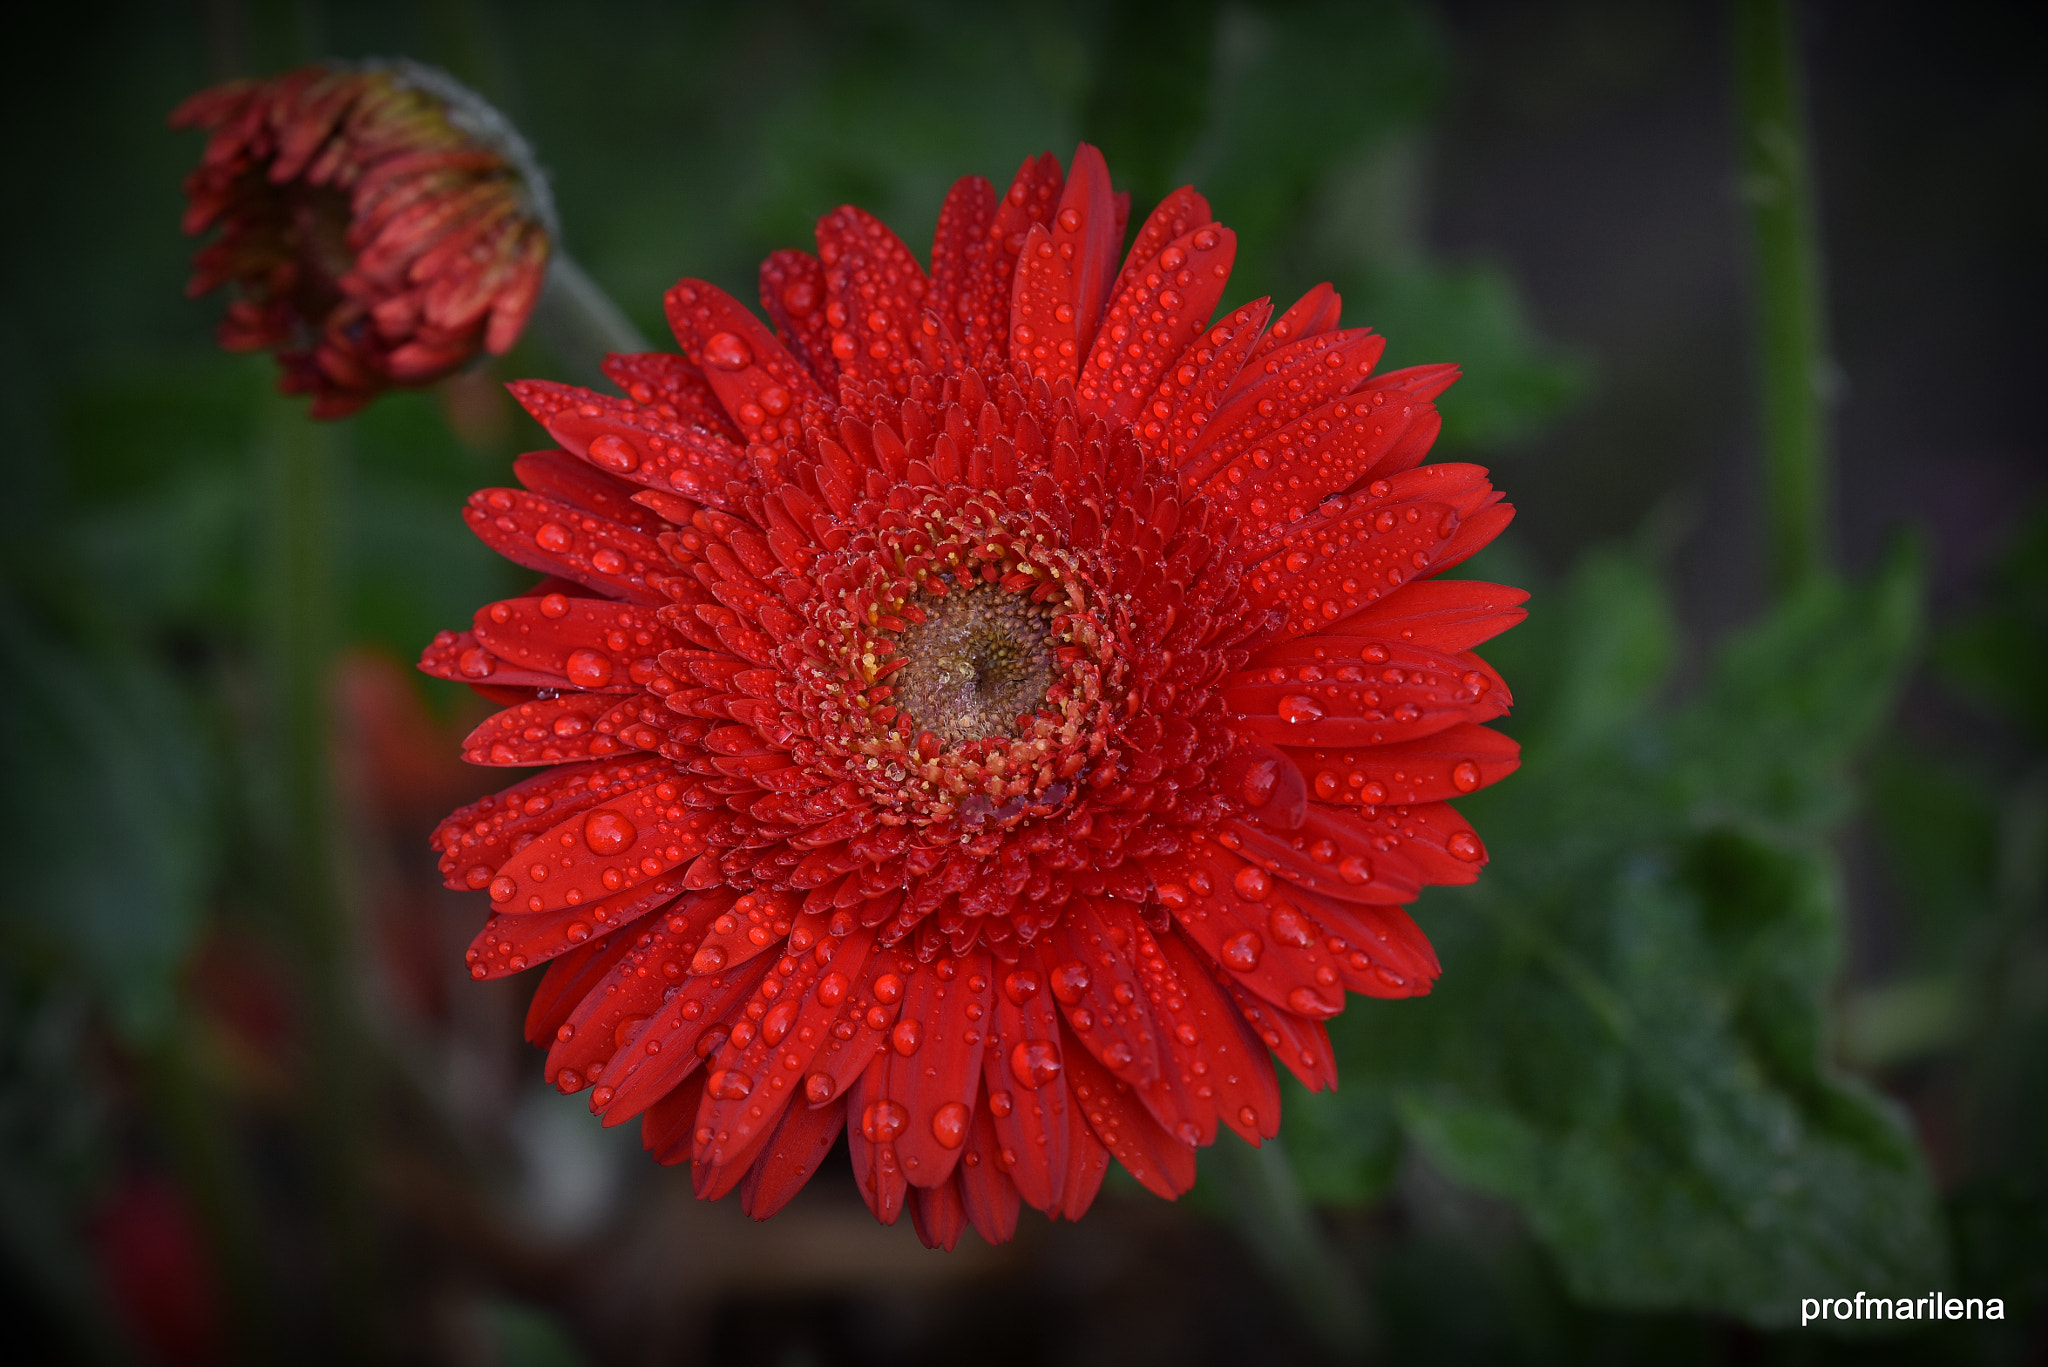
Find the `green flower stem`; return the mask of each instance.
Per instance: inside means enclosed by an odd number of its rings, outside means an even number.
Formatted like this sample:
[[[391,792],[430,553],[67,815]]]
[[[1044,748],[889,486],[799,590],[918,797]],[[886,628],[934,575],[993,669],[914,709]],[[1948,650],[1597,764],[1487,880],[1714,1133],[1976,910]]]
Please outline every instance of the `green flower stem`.
[[[342,885],[344,862],[336,856],[340,839],[332,760],[332,671],[337,640],[336,547],[340,502],[336,488],[342,428],[316,423],[281,401],[263,446],[263,524],[273,744],[268,760],[275,778],[276,895],[282,918],[280,931],[296,963],[307,1049],[303,1107],[328,1258],[336,1356],[368,1361],[375,1335],[376,1286],[363,1178],[365,1101],[363,1039],[354,1010],[355,944]]]
[[[1829,567],[1829,462],[1826,404],[1831,369],[1827,357],[1813,196],[1790,0],[1736,0],[1735,39],[1744,195],[1749,205],[1757,287],[1757,336],[1763,406],[1762,426],[1772,578],[1780,595],[1788,594]]]
[[[1325,1238],[1300,1191],[1280,1140],[1272,1137],[1255,1149],[1226,1134],[1203,1153],[1203,1162],[1224,1201],[1231,1224],[1274,1287],[1282,1294],[1333,1361],[1358,1361],[1371,1345],[1365,1300],[1354,1268]]]
[[[590,385],[602,380],[601,361],[606,352],[632,353],[653,349],[620,307],[574,259],[557,246],[529,324],[534,336],[561,361],[573,381]]]

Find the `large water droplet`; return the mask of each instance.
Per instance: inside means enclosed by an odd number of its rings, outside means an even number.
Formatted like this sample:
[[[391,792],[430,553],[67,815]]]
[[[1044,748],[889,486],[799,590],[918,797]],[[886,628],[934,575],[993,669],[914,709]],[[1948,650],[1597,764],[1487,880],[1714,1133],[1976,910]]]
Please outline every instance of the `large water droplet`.
[[[892,1142],[902,1131],[907,1121],[907,1114],[900,1104],[886,1099],[871,1103],[864,1109],[861,1119],[862,1133],[869,1142],[879,1144]]]
[[[571,653],[566,662],[564,672],[570,682],[580,688],[602,688],[610,682],[614,671],[613,661],[606,655],[590,649],[580,649]]]
[[[583,823],[583,840],[592,853],[604,856],[616,854],[630,848],[637,839],[638,833],[637,827],[621,813],[613,809],[600,809],[587,815]]]
[[[735,333],[721,332],[710,337],[705,344],[701,358],[704,364],[717,369],[730,371],[742,369],[752,364],[754,357],[749,345]]]
[[[1468,830],[1460,830],[1449,838],[1446,848],[1454,857],[1467,862],[1479,862],[1485,858],[1484,848],[1475,834]]]
[[[1287,695],[1280,700],[1276,708],[1277,714],[1282,720],[1291,724],[1310,722],[1321,718],[1324,714],[1323,708],[1312,699],[1304,695]]]
[[[1057,1045],[1046,1041],[1023,1041],[1015,1045],[1010,1054],[1009,1063],[1012,1074],[1025,1087],[1035,1089],[1050,1082],[1059,1075],[1061,1068],[1060,1054]]]
[[[589,443],[587,454],[592,462],[615,473],[627,473],[639,467],[640,454],[633,444],[621,436],[611,433],[603,433]]]
[[[1090,972],[1085,964],[1077,960],[1070,960],[1060,965],[1051,973],[1052,993],[1062,1002],[1072,1006],[1083,999],[1090,984]]]
[[[956,1100],[940,1106],[933,1115],[931,1125],[933,1137],[943,1147],[949,1150],[958,1149],[964,1142],[971,1113],[966,1105]]]

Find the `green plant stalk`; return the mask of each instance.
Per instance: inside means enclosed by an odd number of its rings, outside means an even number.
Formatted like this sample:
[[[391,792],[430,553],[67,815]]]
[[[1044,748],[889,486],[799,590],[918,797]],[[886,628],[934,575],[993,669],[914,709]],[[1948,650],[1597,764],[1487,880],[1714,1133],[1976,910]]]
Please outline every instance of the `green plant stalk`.
[[[541,292],[528,325],[534,337],[560,361],[573,381],[585,384],[603,383],[601,360],[607,352],[633,353],[651,350],[649,343],[614,300],[573,258],[557,246],[553,253]]]
[[[340,432],[280,403],[264,443],[264,558],[270,602],[267,622],[278,815],[280,927],[297,967],[307,1046],[304,1113],[331,1278],[331,1311],[338,1357],[359,1360],[371,1358],[377,1299],[363,1176],[365,1090],[361,1032],[353,1008],[355,952],[337,852],[339,829],[332,768],[332,669],[337,639],[335,545],[340,500],[336,488]]]
[[[1828,509],[1830,482],[1826,402],[1831,370],[1827,360],[1820,264],[1805,123],[1790,0],[1736,0],[1735,47],[1744,199],[1748,203],[1756,276],[1756,314],[1770,564],[1774,588],[1784,596],[1829,567]]]
[[[1333,1362],[1357,1362],[1369,1351],[1371,1334],[1365,1301],[1355,1269],[1325,1238],[1299,1188],[1279,1138],[1269,1138],[1256,1149],[1224,1133],[1202,1158],[1219,1191],[1234,1229],[1276,1290],[1284,1296]]]

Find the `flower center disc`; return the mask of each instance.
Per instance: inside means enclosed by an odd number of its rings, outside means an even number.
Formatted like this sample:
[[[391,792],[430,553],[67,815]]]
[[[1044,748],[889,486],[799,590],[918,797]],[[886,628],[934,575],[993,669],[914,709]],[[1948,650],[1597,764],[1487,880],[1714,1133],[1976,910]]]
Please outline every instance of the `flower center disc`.
[[[1049,643],[1051,610],[992,583],[919,600],[927,620],[907,626],[896,638],[896,651],[908,662],[892,677],[892,702],[915,718],[916,726],[950,745],[1018,733],[1017,720],[1037,712],[1044,703],[1053,675],[1053,658]]]

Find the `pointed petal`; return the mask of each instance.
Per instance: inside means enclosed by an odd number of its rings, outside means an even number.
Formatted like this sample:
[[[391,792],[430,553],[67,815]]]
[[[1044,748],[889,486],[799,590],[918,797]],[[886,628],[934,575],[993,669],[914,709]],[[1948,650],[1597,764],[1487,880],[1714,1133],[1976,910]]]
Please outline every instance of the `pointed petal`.
[[[1413,580],[1439,572],[1460,557],[1460,539],[1499,498],[1477,466],[1434,463],[1372,484],[1365,495],[1331,500],[1283,536],[1247,576],[1247,590],[1259,603],[1283,608],[1289,614],[1279,640],[1327,630]],[[1487,540],[1499,530],[1490,524],[1483,532]]]
[[[1010,1177],[1023,1200],[1037,1210],[1053,1211],[1060,1202],[1069,1155],[1068,1102],[1057,1008],[1039,969],[1021,964],[998,976],[995,1004],[995,1032],[983,1057],[988,1107]]]
[[[1207,200],[1190,186],[1183,186],[1167,195],[1150,213],[1135,237],[1111,292],[1112,299],[1121,295],[1138,272],[1152,263],[1157,254],[1173,241],[1215,221]]]
[[[1243,306],[1193,341],[1164,376],[1141,416],[1141,435],[1186,475],[1191,463],[1200,460],[1196,453],[1221,398],[1236,379],[1270,312],[1270,300],[1260,299]]]
[[[1419,867],[1390,849],[1375,849],[1365,842],[1348,812],[1318,803],[1312,806],[1299,827],[1291,831],[1274,831],[1253,820],[1236,819],[1226,822],[1217,831],[1217,843],[1286,882],[1346,902],[1400,903],[1414,900],[1425,880]]]
[[[810,371],[823,393],[836,394],[841,367],[833,351],[833,332],[827,321],[827,280],[824,265],[812,254],[790,248],[773,251],[759,269],[759,291],[763,308],[789,352]]]
[[[653,408],[576,387],[538,380],[521,380],[508,386],[516,399],[567,451],[597,468],[633,484],[652,489],[679,492],[699,501],[725,507],[729,502],[728,484],[748,479],[751,471],[741,447],[724,435],[687,419],[665,420]]]
[[[706,282],[685,278],[664,296],[668,321],[685,353],[700,366],[719,400],[750,446],[749,458],[771,487],[787,477],[787,471],[767,460],[796,439],[805,425],[823,426],[827,415],[835,406],[811,374],[756,317],[725,292]]]
[[[676,785],[658,783],[615,798],[555,826],[530,845],[516,851],[498,870],[490,886],[494,910],[515,913],[538,913],[595,902],[641,884],[695,858],[706,850],[705,836],[718,819],[713,813],[675,805]]]
[[[1134,420],[1167,371],[1204,332],[1227,283],[1235,251],[1235,233],[1218,225],[1205,225],[1171,241],[1137,271],[1111,303],[1078,381],[1077,402],[1084,412],[1099,413],[1113,423]]]
[[[561,763],[614,755],[633,749],[655,751],[667,737],[666,723],[674,717],[650,694],[570,693],[542,701],[528,700],[498,713],[478,726],[463,742],[464,761],[480,765],[521,766]]]
[[[723,976],[690,980],[622,1041],[592,1099],[592,1110],[604,1115],[606,1125],[615,1125],[637,1116],[695,1070],[722,1037],[724,1020],[748,997],[769,965],[758,959]]]
[[[934,340],[923,329],[929,286],[922,266],[892,230],[871,215],[852,206],[844,206],[822,217],[815,228],[820,256],[825,265],[832,351],[846,373],[879,385],[898,400],[907,395],[910,374],[920,361],[935,359]]]
[[[1065,1051],[1073,1106],[1079,1108],[1106,1148],[1141,1185],[1170,1201],[1193,1185],[1195,1177],[1194,1148],[1175,1139],[1148,1112],[1129,1087],[1106,1070],[1085,1048],[1070,1045]]]
[[[902,1126],[901,1107],[886,1094],[888,1064],[886,1055],[878,1055],[847,1092],[849,1150],[857,1188],[879,1223],[892,1226],[900,1216],[909,1190],[892,1140]]]
[[[1288,1070],[1312,1093],[1337,1087],[1337,1067],[1326,1029],[1322,1022],[1289,1012],[1259,998],[1219,969],[1217,976],[1251,1028]]]
[[[846,1110],[843,1100],[823,1107],[791,1106],[783,1114],[782,1119],[740,1186],[742,1208],[755,1220],[765,1220],[785,1206],[818,1170],[846,1125]]]
[[[619,1054],[632,1034],[662,1007],[668,988],[678,979],[663,972],[667,964],[680,966],[716,911],[717,901],[700,898],[680,901],[667,915],[649,921],[634,938],[634,947],[616,961],[603,979],[591,987],[549,1044],[544,1075],[550,1083],[570,1090],[605,1074],[607,1063]]]
[[[1192,1027],[1193,1041],[1176,1031],[1170,1041],[1187,1090],[1199,1097],[1203,1088],[1213,1089],[1214,1115],[1253,1146],[1278,1132],[1281,1110],[1279,1084],[1264,1047],[1193,948],[1175,931],[1157,937],[1158,949],[1170,969],[1175,986],[1186,1001],[1184,1013]],[[1200,1143],[1214,1142],[1214,1122],[1204,1122]]]
[[[516,843],[539,836],[564,819],[664,780],[675,781],[681,777],[672,761],[648,756],[636,756],[621,760],[568,765],[541,773],[454,812],[437,827],[430,844],[442,852],[441,867],[450,888],[480,890],[488,886]]]
[[[635,692],[661,680],[675,686],[658,663],[661,652],[685,648],[690,643],[662,624],[655,610],[636,604],[556,594],[505,600],[479,609],[474,620],[475,638],[499,659],[519,667],[566,678],[579,690]]]
[[[911,1210],[915,1229],[924,1247],[953,1251],[967,1225],[967,1213],[958,1187],[949,1174],[947,1180],[934,1187],[913,1187]]]
[[[696,1118],[703,1095],[706,1073],[700,1068],[692,1072],[642,1114],[642,1145],[661,1164],[671,1166],[688,1161],[691,1153],[691,1137],[696,1125]]]
[[[1309,338],[1270,354],[1251,356],[1205,429],[1208,438],[1194,442],[1185,472],[1193,479],[1206,482],[1238,455],[1252,450],[1300,418],[1366,386],[1386,341],[1364,327]],[[1400,390],[1390,390],[1390,399],[1401,407],[1414,408],[1418,402]]]
[[[1472,580],[1433,580],[1408,584],[1400,593],[1382,599],[1347,622],[1346,633],[1400,641],[1445,652],[1467,651],[1522,621],[1528,615],[1521,606],[1529,596],[1524,590]]]
[[[685,891],[680,876],[673,875],[586,907],[574,907],[539,915],[494,915],[474,939],[466,956],[471,977],[479,981],[502,977],[565,954],[636,921]]]
[[[549,450],[527,453],[514,460],[514,475],[526,489],[588,511],[654,538],[671,527],[649,508],[632,500],[638,488],[611,476],[564,451]]]
[[[669,573],[673,567],[657,542],[635,529],[524,490],[488,489],[472,494],[462,514],[473,532],[498,554],[529,569],[566,578],[614,598],[655,606],[668,598],[648,582],[648,576]]]
[[[701,1199],[719,1199],[742,1179],[789,1105],[801,1094],[804,1073],[827,1034],[827,1023],[815,1009],[805,1021],[806,999],[829,967],[838,943],[828,935],[811,940],[811,932],[801,930],[790,938],[789,949],[760,981],[725,1042],[707,1061],[713,1072],[701,1114],[701,1134],[709,1136],[696,1145],[697,1193]],[[805,941],[809,947],[798,951],[794,946]]]
[[[968,1133],[971,1108],[981,1086],[986,1032],[990,1029],[990,961],[986,950],[976,949],[956,959],[942,958],[915,975],[906,993],[902,1013],[891,1033],[887,1094],[907,1111],[906,1122],[894,1143],[907,1180],[915,1187],[932,1187],[950,1179]]]
[[[1288,748],[1318,800],[1345,805],[1408,805],[1452,799],[1499,781],[1519,766],[1519,743],[1477,723],[1462,723],[1432,735],[1393,745],[1331,748]]]
[[[1260,651],[1260,663],[1227,678],[1221,696],[1242,722],[1233,726],[1239,735],[1269,744],[1287,746],[1385,745],[1415,740],[1459,724],[1483,722],[1507,713],[1513,700],[1499,674],[1473,654],[1452,655],[1404,644],[1347,636],[1301,636]]]
[[[1374,390],[1352,394],[1306,412],[1230,459],[1207,483],[1203,492],[1241,522],[1241,555],[1253,556],[1276,534],[1309,516],[1325,497],[1352,489],[1383,468],[1418,423],[1434,416],[1395,391]]]
[[[1314,287],[1280,316],[1262,339],[1252,358],[1256,361],[1287,345],[1331,332],[1337,327],[1341,314],[1341,298],[1327,281]]]
[[[1091,1206],[1099,1192],[1113,1159],[1109,1150],[1097,1135],[1080,1106],[1069,1105],[1069,1157],[1061,1204],[1057,1214],[1070,1222],[1079,1220]]]
[[[967,1217],[983,1240],[993,1246],[1006,1241],[1013,1235],[1022,1202],[1016,1186],[1002,1169],[1002,1146],[997,1136],[984,1092],[971,1122],[968,1139],[955,1174]]]
[[[1214,842],[1206,841],[1178,855],[1146,861],[1158,882],[1158,894],[1190,942],[1229,972],[1233,979],[1274,1004],[1298,1014],[1327,1020],[1344,1009],[1342,981],[1346,969],[1317,937],[1285,894],[1286,884],[1262,868]]]
[[[1116,276],[1123,245],[1124,223],[1118,215],[1107,166],[1099,149],[1083,142],[1076,149],[1061,196],[1050,225],[1055,253],[1070,266],[1072,292],[1068,301],[1073,309],[1073,339],[1081,356],[1090,351]]]
[[[743,440],[699,366],[680,354],[669,352],[609,353],[601,364],[606,376],[637,404],[650,409],[667,421],[700,426],[735,444]]]
[[[981,176],[967,176],[954,183],[942,205],[934,234],[928,304],[962,338],[969,362],[978,364],[986,349],[1001,336],[1003,319],[987,310],[991,302],[1008,298],[998,279],[994,257],[1003,255],[1001,245],[990,237],[998,202],[993,186]]]
[[[555,1039],[557,1032],[588,993],[630,949],[632,937],[613,934],[589,940],[551,963],[531,997],[524,1023],[524,1037],[530,1043],[545,1048]]]

